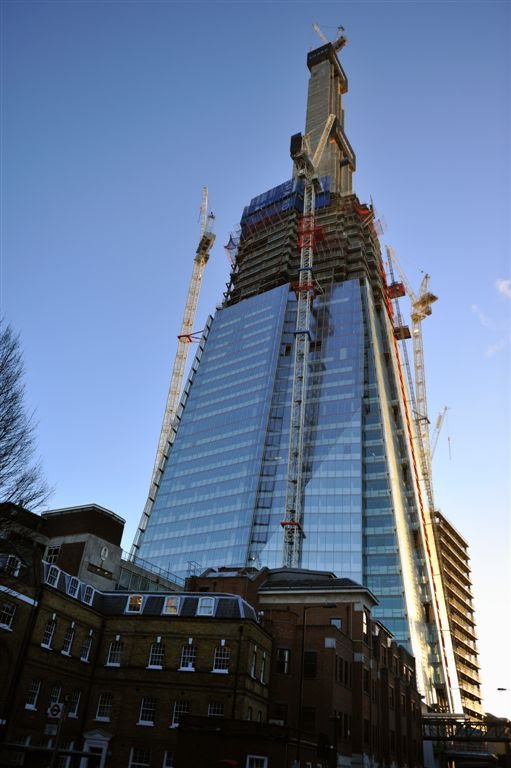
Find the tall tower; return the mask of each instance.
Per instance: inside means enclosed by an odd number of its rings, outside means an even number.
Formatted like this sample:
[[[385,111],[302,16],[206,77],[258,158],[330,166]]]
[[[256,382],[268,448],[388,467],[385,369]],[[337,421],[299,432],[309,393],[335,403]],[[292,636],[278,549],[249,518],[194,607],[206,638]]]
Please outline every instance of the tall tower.
[[[301,568],[329,570],[367,586],[380,600],[375,615],[411,650],[417,661],[418,685],[428,704],[452,711],[461,712],[460,692],[432,524],[432,516],[423,493],[412,418],[409,412],[392,310],[372,208],[360,202],[351,187],[357,160],[344,132],[343,96],[349,85],[336,53],[340,45],[328,43],[308,54],[309,82],[306,123],[310,152],[314,153],[329,114],[336,117],[318,168],[319,181],[311,232],[304,217],[304,182],[298,175],[251,200],[243,211],[239,233],[231,241],[235,262],[222,306],[209,321],[185,390],[177,429],[148,524],[139,541],[139,555],[180,575],[211,566],[282,566],[293,390],[301,250],[305,236],[313,242],[314,258],[310,281],[311,302],[307,349],[307,383],[301,439],[301,538],[298,564]]]

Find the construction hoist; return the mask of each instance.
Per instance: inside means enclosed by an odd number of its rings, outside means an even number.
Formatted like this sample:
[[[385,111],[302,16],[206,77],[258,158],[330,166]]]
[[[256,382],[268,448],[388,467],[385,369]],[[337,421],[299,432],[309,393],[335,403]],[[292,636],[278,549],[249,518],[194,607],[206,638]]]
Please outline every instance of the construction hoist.
[[[335,114],[330,114],[327,119],[321,137],[311,158],[308,135],[296,134],[292,136],[290,151],[297,179],[303,180],[304,186],[303,216],[300,222],[300,263],[298,280],[293,286],[297,296],[297,310],[295,336],[289,446],[285,508],[285,517],[281,524],[284,532],[283,543],[283,567],[296,567],[300,566],[301,544],[304,535],[302,523],[303,513],[303,468],[305,421],[307,398],[307,382],[310,342],[310,317],[316,286],[313,274],[313,261],[315,230],[315,208],[316,192],[322,192],[322,187],[318,174],[318,168],[327,142],[332,132],[336,119]]]

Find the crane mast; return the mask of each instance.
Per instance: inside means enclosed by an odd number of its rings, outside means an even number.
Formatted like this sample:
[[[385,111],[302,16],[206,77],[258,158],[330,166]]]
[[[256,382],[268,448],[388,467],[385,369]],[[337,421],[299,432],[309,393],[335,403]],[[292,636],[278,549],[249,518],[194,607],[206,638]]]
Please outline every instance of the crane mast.
[[[179,405],[188,354],[189,345],[193,338],[193,330],[203,273],[216,237],[211,229],[215,218],[212,213],[208,214],[208,189],[204,186],[202,196],[200,222],[201,233],[193,264],[192,272],[175,356],[153,470],[147,499],[132,549],[131,555],[135,555],[140,545],[142,537],[148,523],[167,457],[169,448],[172,442],[176,416]]]
[[[430,276],[426,273],[421,282],[418,297],[411,288],[408,280],[391,246],[386,246],[388,257],[394,262],[411,303],[412,337],[415,383],[415,409],[414,418],[418,438],[421,467],[429,503],[430,509],[434,510],[430,440],[425,371],[423,347],[422,321],[432,313],[431,306],[438,298],[429,291]]]
[[[303,510],[303,466],[308,364],[310,344],[310,318],[315,288],[313,272],[313,261],[315,230],[315,201],[316,189],[322,190],[316,170],[336,119],[335,115],[329,114],[312,159],[309,152],[308,137],[296,133],[291,139],[291,156],[294,162],[297,177],[304,180],[304,201],[303,214],[300,224],[300,234],[301,242],[299,276],[298,281],[294,286],[297,296],[297,310],[295,336],[289,448],[287,474],[285,509],[285,517],[281,524],[284,530],[283,547],[283,567],[298,567],[300,563],[301,543],[304,536],[302,524]]]

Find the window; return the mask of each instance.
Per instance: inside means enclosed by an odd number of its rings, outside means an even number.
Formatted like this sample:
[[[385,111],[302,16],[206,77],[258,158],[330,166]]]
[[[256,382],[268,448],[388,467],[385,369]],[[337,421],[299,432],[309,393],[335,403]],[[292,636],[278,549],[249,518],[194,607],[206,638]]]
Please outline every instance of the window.
[[[268,768],[268,758],[263,756],[248,755],[246,762],[246,768]]]
[[[252,721],[253,717],[253,711],[251,706],[250,705],[247,709],[247,719],[248,721]]]
[[[175,764],[174,759],[174,752],[172,751],[166,750],[164,753],[162,768],[174,768]]]
[[[106,666],[120,666],[121,661],[122,649],[122,643],[117,635],[117,638],[110,643]]]
[[[137,594],[135,595],[129,595],[126,608],[126,612],[131,613],[139,613],[142,611],[143,603],[143,599],[142,595]]]
[[[69,596],[73,597],[77,597],[78,592],[80,583],[78,579],[75,577],[71,577],[68,583],[67,592]]]
[[[130,752],[129,764],[129,768],[150,768],[150,750],[143,748],[133,747]]]
[[[41,645],[43,647],[51,649],[53,638],[55,632],[56,626],[56,622],[53,618],[47,621],[43,634]]]
[[[71,768],[71,755],[62,755],[58,757],[57,768]],[[63,741],[65,742],[61,742],[60,748],[64,750],[72,750],[74,746],[74,742],[69,742]]]
[[[113,704],[113,695],[110,693],[104,693],[99,696],[97,709],[96,714],[95,720],[110,721],[112,712]]]
[[[165,647],[163,643],[161,643],[161,638],[157,638],[157,640],[151,645],[148,663],[148,668],[162,669],[164,658],[165,651]]]
[[[50,689],[49,705],[61,703],[61,698],[62,688],[59,684],[52,686],[51,691]]]
[[[304,731],[309,732],[315,732],[316,710],[314,707],[302,707],[301,711],[302,719],[302,727]]]
[[[162,612],[163,615],[175,615],[179,613],[180,599],[179,597],[165,597]]]
[[[275,702],[272,705],[272,716],[269,722],[275,722],[276,720],[278,724],[285,725],[287,721],[288,711],[287,704],[283,703]]]
[[[333,626],[339,630],[343,629],[342,628],[342,619],[338,617],[332,617],[330,620],[330,625]]]
[[[46,583],[50,586],[56,587],[60,573],[60,569],[53,565],[48,569],[46,576]]]
[[[230,653],[230,648],[224,644],[221,644],[226,642],[222,640],[220,645],[215,649],[213,667],[213,671],[216,672],[226,673],[229,671]]]
[[[94,589],[91,585],[86,585],[83,592],[83,602],[90,605],[92,604],[94,595]]]
[[[81,653],[80,657],[81,661],[85,662],[89,661],[92,644],[93,641],[92,630],[91,630],[88,636],[83,641]]]
[[[317,651],[304,651],[303,671],[304,677],[310,677],[308,678],[316,677],[317,671]]]
[[[51,565],[56,563],[58,559],[60,551],[60,546],[51,546],[47,548],[45,559],[47,563]]]
[[[81,694],[80,689],[74,689],[70,695],[69,699],[68,718],[78,718],[79,705]]]
[[[363,625],[363,641],[367,643],[369,639],[368,628],[368,618],[367,611],[364,610],[362,615]]]
[[[150,725],[154,725],[156,708],[156,698],[150,697],[143,697],[141,703],[138,724]]]
[[[263,652],[261,663],[260,673],[259,680],[262,683],[266,682],[265,681],[266,658],[266,653]]]
[[[181,660],[179,669],[182,670],[195,671],[195,664],[197,653],[197,648],[192,644],[192,640],[190,637],[188,644],[183,646],[182,649]]]
[[[255,646],[252,655],[251,665],[250,672],[251,677],[255,679],[256,678],[257,656],[257,646]]]
[[[215,602],[214,598],[210,597],[204,597],[199,599],[197,611],[197,615],[213,616],[214,612]]]
[[[289,674],[290,670],[290,649],[284,648],[277,648],[277,662],[276,666],[277,672],[284,674]]]
[[[74,621],[67,629],[64,637],[62,650],[61,653],[65,655],[70,655],[71,653],[75,632],[74,625]]]
[[[185,700],[176,700],[173,707],[173,710],[171,727],[176,727],[179,725],[180,719],[183,715],[190,713],[190,705],[189,701]]]
[[[224,717],[224,703],[216,701],[217,702],[210,702],[208,705],[208,717]]]
[[[8,555],[2,570],[7,574],[16,577],[18,576],[21,568],[22,563],[20,559],[15,555],[11,554]]]
[[[27,696],[25,704],[25,709],[37,709],[37,703],[41,687],[41,680],[33,680],[31,683],[27,693]]]
[[[0,626],[7,629],[11,629],[13,622],[16,610],[16,605],[9,601],[5,600],[0,603]]]

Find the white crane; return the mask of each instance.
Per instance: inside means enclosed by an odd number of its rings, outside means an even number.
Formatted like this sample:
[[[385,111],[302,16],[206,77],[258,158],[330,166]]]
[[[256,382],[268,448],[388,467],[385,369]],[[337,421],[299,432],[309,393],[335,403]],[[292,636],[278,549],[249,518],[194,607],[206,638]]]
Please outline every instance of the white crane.
[[[208,212],[208,188],[203,187],[200,221],[201,235],[194,259],[192,272],[174,361],[159,440],[147,499],[131,552],[132,555],[136,555],[149,519],[175,430],[175,421],[180,399],[185,371],[189,345],[193,338],[193,329],[204,268],[215,240],[215,236],[212,230],[214,215]]]
[[[424,274],[417,296],[411,288],[408,280],[391,246],[386,246],[388,256],[394,262],[411,303],[412,335],[415,382],[415,401],[416,411],[414,415],[419,440],[422,469],[431,509],[434,510],[431,470],[431,454],[429,436],[429,425],[423,348],[422,321],[432,313],[431,305],[438,299],[429,290],[430,275]]]
[[[315,287],[313,276],[313,255],[315,232],[315,197],[316,189],[321,190],[317,169],[336,119],[335,114],[329,114],[314,154],[311,159],[307,135],[295,134],[291,140],[291,156],[293,160],[297,177],[304,180],[304,201],[303,214],[300,224],[300,235],[301,241],[299,279],[295,287],[297,295],[297,306],[290,429],[285,508],[285,515],[282,525],[284,530],[283,551],[283,566],[288,567],[298,567],[300,562],[301,544],[304,535],[302,525],[303,487],[303,454],[307,392],[307,373],[310,342],[310,316]]]

